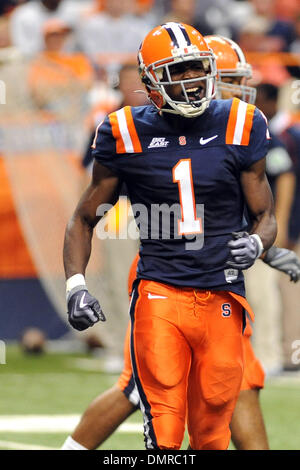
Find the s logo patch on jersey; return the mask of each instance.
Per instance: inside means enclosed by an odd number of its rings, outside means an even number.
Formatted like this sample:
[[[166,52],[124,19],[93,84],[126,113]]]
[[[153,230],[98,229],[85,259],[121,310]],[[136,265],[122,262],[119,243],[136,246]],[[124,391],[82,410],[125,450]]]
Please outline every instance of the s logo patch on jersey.
[[[229,303],[223,303],[221,309],[222,307],[222,316],[225,317],[229,317],[231,314],[231,304]]]
[[[186,137],[184,136],[180,136],[179,139],[179,144],[182,146],[186,145]]]

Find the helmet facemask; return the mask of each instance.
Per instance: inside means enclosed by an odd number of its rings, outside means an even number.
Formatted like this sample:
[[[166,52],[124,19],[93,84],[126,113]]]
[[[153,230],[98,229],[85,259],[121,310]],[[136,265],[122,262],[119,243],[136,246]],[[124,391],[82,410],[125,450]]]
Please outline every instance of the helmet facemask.
[[[244,63],[238,62],[235,69],[224,69],[218,70],[216,86],[217,87],[216,94],[216,99],[222,99],[222,92],[226,92],[233,96],[235,96],[244,101],[251,104],[254,104],[256,99],[256,88],[246,85],[247,80],[252,78],[252,69],[251,65],[245,62]],[[233,78],[239,78],[241,83],[240,84],[228,83],[222,80],[227,77],[232,79]]]
[[[154,62],[147,67],[143,64],[141,55],[139,55],[141,76],[149,92],[149,99],[160,111],[169,113],[178,114],[183,116],[192,118],[201,115],[207,108],[210,102],[215,96],[215,82],[217,74],[214,55],[211,51],[200,52],[195,46],[188,46],[183,52],[179,49],[174,49],[173,56]],[[185,62],[201,62],[205,75],[194,78],[175,80],[172,79],[172,66]],[[180,85],[182,90],[182,99],[176,100],[170,97],[166,90],[167,86]],[[205,96],[200,98],[200,88],[205,90]]]

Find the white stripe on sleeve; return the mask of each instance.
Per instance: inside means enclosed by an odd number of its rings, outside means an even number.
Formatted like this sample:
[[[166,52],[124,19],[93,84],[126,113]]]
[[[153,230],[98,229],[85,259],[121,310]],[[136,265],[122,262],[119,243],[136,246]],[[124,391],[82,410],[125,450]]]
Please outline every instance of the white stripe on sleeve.
[[[234,135],[233,142],[234,145],[239,145],[241,144],[244,127],[246,116],[247,107],[247,103],[240,100],[238,108],[237,118]]]
[[[135,152],[134,151],[133,145],[128,128],[124,109],[121,109],[116,112],[120,131],[126,152],[131,153]]]

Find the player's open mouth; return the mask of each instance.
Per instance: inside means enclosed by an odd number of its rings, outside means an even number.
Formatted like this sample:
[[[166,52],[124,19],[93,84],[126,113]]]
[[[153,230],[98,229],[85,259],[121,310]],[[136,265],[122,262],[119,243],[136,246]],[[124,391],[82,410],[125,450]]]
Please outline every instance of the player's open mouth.
[[[187,95],[190,101],[196,101],[201,100],[204,96],[204,88],[200,86],[196,87],[195,87],[187,89],[186,90]]]

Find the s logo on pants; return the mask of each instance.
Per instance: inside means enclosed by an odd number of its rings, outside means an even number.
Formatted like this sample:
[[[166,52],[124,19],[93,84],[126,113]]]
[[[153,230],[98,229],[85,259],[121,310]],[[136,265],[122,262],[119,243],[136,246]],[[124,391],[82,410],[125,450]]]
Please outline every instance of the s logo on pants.
[[[226,303],[222,304],[222,316],[225,317],[229,317],[231,314],[231,304],[229,303]]]

